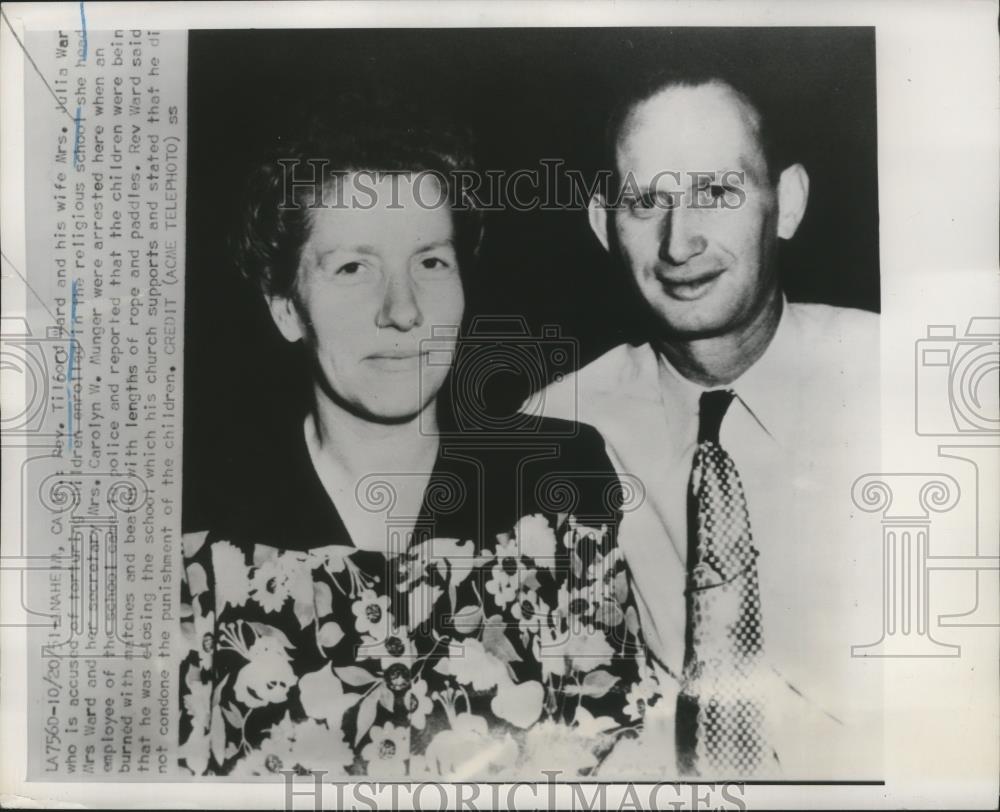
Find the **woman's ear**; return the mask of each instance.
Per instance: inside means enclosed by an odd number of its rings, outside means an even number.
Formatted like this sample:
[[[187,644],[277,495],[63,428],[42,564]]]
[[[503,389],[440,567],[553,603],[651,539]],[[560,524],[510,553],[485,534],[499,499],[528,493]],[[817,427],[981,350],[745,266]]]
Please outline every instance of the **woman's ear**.
[[[777,232],[779,237],[783,239],[792,239],[805,213],[809,190],[809,177],[804,167],[797,163],[788,167],[782,172],[777,185],[778,215],[778,223]]]
[[[290,342],[298,341],[304,337],[302,322],[294,302],[290,296],[264,295],[273,320],[284,338]]]
[[[608,217],[606,200],[602,195],[598,194],[591,197],[588,204],[588,215],[590,227],[593,232],[603,246],[605,250],[609,250],[608,227]]]

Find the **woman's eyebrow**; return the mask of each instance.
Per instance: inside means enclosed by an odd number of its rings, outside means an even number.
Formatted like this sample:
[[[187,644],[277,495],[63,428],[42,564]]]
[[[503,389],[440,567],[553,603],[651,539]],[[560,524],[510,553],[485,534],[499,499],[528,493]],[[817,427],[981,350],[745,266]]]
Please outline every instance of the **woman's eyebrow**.
[[[453,247],[453,238],[445,238],[443,239],[434,241],[422,245],[415,250],[414,253],[420,253],[444,247]]]
[[[322,260],[328,255],[336,252],[353,253],[371,255],[379,254],[376,248],[368,244],[354,245],[335,244],[316,252],[316,256],[317,260]]]
[[[330,254],[337,252],[354,254],[377,255],[381,252],[375,247],[367,244],[352,245],[335,244],[316,251],[316,260],[321,261]],[[453,238],[445,238],[423,244],[416,248],[412,253],[417,254],[445,247],[453,247]]]

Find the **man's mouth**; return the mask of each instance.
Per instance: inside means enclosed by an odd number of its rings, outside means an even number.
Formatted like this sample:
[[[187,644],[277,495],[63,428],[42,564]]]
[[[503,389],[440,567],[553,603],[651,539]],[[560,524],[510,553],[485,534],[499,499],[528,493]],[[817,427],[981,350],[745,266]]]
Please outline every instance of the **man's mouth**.
[[[695,300],[706,294],[711,288],[714,282],[724,273],[724,269],[717,269],[693,274],[689,273],[685,274],[656,273],[656,277],[667,294],[673,298],[684,301],[690,301]]]

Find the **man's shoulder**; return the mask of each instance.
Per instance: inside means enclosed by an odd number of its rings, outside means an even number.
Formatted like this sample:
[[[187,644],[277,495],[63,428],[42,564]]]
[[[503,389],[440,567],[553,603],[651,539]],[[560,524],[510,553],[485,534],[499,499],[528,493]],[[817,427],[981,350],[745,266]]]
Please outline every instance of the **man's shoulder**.
[[[791,303],[787,306],[801,329],[821,335],[857,339],[877,338],[879,326],[879,315],[869,311],[854,308],[812,303]]]
[[[808,303],[795,303],[788,306],[796,331],[795,339],[799,344],[802,352],[817,360],[828,357],[832,360],[849,358],[854,362],[863,362],[867,359],[878,364],[879,356],[879,332],[880,320],[878,314],[860,309]]]
[[[586,414],[596,401],[634,397],[655,396],[656,360],[650,345],[622,344],[614,347],[581,368],[550,384],[529,398],[522,407],[522,411],[570,420],[587,420]]]
[[[792,306],[797,328],[782,350],[794,354],[788,368],[794,372],[802,403],[809,402],[813,415],[825,414],[826,409],[838,409],[837,421],[856,420],[854,432],[860,432],[862,426],[874,427],[875,423],[870,420],[871,414],[878,412],[878,399],[880,394],[881,360],[879,328],[880,322],[877,314],[857,309],[811,304]],[[852,418],[843,413],[844,408],[854,414]]]

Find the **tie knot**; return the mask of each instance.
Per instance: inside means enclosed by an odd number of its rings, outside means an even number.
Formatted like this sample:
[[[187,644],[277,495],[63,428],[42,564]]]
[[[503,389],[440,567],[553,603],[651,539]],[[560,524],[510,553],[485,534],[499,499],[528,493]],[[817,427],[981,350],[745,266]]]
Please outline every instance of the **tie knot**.
[[[709,441],[719,444],[719,439],[721,424],[728,408],[736,394],[730,390],[714,390],[703,393],[700,398],[699,411],[699,424],[698,443]]]

